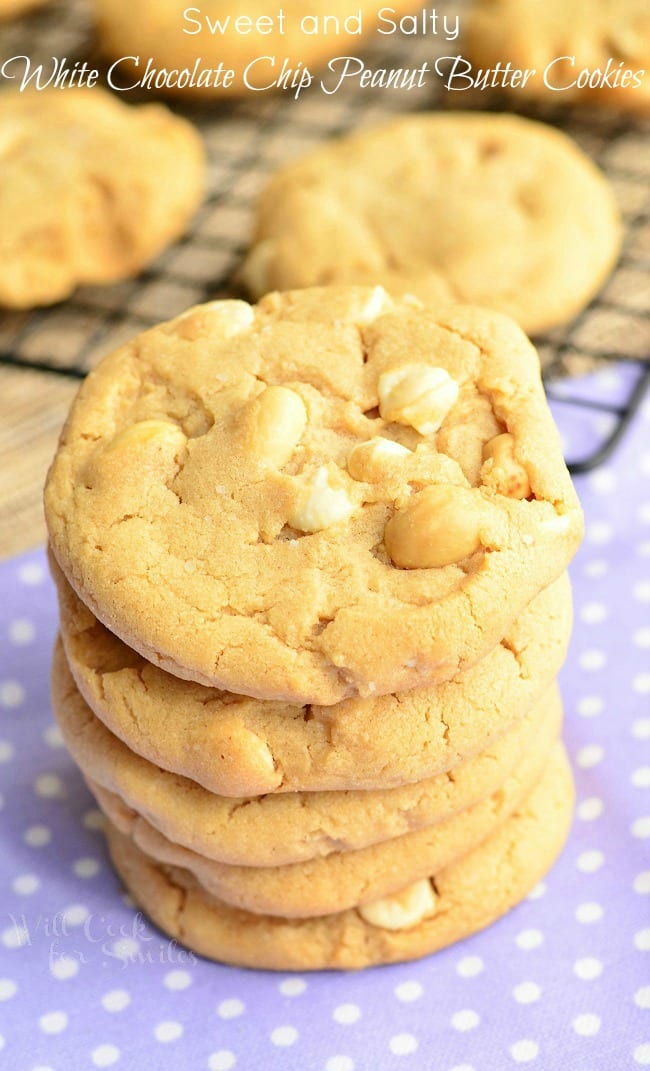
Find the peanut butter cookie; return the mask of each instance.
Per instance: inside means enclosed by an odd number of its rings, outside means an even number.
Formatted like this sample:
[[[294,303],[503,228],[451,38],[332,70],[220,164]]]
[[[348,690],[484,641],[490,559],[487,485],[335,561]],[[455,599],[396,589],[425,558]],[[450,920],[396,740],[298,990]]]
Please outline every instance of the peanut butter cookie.
[[[208,894],[189,871],[155,862],[109,823],[106,831],[114,864],[134,899],[164,931],[204,956],[241,966],[282,970],[349,969],[419,958],[484,928],[524,898],[551,866],[566,840],[573,807],[573,784],[565,753],[559,744],[541,780],[508,820],[485,842],[446,868],[388,898],[324,917],[297,920],[256,914],[231,907]]]
[[[204,151],[199,135],[190,124],[159,105],[129,107],[102,89],[47,89],[37,92],[3,91],[0,95],[0,144],[3,152],[0,179],[0,306],[19,308],[47,305],[68,297],[78,285],[108,283],[135,275],[169,243],[181,235],[202,198],[204,178]]]
[[[67,746],[106,814],[120,816],[127,807],[135,823],[142,816],[170,840],[204,856],[229,864],[258,867],[286,865],[338,852],[354,850],[397,837],[417,829],[442,822],[496,791],[531,747],[544,751],[544,740],[558,736],[562,707],[554,690],[475,758],[431,779],[392,789],[273,794],[232,799],[214,794],[188,778],[169,773],[131,751],[94,716],[73,683],[62,649],[58,644],[53,667],[53,707]]]
[[[511,115],[452,112],[404,116],[388,124],[331,142],[276,172],[259,199],[252,248],[240,276],[255,298],[268,291],[335,283],[380,284],[397,297],[411,293],[429,304],[460,302],[488,307],[512,316],[530,334],[565,322],[587,305],[612,270],[620,248],[622,230],[618,206],[608,182],[582,150],[564,134],[547,125]]]
[[[254,308],[243,302],[214,302],[147,332],[104,359],[84,382],[66,423],[45,491],[46,514],[54,556],[80,597],[106,626],[151,661],[180,677],[261,698],[331,705],[348,696],[371,696],[442,683],[485,656],[502,638],[530,600],[564,571],[581,538],[582,516],[543,392],[537,355],[515,322],[483,310],[456,308],[435,313],[411,301],[395,303],[380,289],[336,288],[271,295]]]

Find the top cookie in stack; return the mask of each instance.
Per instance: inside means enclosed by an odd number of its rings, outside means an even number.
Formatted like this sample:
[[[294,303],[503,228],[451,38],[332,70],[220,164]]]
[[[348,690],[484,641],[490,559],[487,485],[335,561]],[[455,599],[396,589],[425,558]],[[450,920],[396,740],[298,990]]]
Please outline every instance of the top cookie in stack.
[[[151,661],[180,677],[253,696],[327,705],[353,695],[383,694],[447,681],[488,653],[534,596],[564,572],[583,530],[580,508],[562,458],[559,439],[545,402],[535,351],[515,324],[493,313],[461,307],[434,313],[411,300],[393,301],[381,289],[340,288],[269,295],[254,308],[240,301],[204,305],[141,336],[106,358],[84,384],[68,420],[46,487],[46,511],[53,552],[72,587],[107,627]]]

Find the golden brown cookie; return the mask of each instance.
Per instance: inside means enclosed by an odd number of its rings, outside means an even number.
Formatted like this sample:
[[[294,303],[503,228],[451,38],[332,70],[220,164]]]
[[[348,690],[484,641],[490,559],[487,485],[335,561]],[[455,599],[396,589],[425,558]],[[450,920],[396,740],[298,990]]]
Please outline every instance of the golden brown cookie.
[[[562,666],[571,630],[572,616],[570,585],[566,574],[537,597],[484,660],[447,685],[389,696],[346,700],[332,707],[300,706],[277,701],[259,701],[180,680],[147,662],[101,625],[71,589],[52,560],[52,567],[59,593],[62,635],[73,675],[84,698],[101,721],[132,750],[159,767],[184,776],[222,796],[238,797],[285,792],[350,789],[384,789],[435,776],[482,752],[542,697]]]
[[[358,52],[361,42],[371,34],[377,24],[378,6],[370,0],[359,0],[353,7],[345,0],[306,0],[286,0],[276,7],[263,0],[207,0],[195,6],[176,0],[93,0],[100,49],[112,62],[112,76],[115,82],[164,94],[213,100],[222,96],[248,96],[255,102],[274,89],[294,100],[316,80],[316,69],[329,58]],[[394,17],[413,9],[411,0],[393,0],[391,11]]]
[[[510,65],[527,73],[514,90],[519,97],[539,98],[560,105],[578,100],[591,104],[601,104],[624,111],[647,113],[650,109],[650,8],[645,0],[574,0],[568,5],[561,0],[475,0],[467,18],[466,50],[476,68],[484,70]],[[505,88],[513,89],[506,79]]]
[[[18,308],[47,305],[69,296],[77,285],[107,283],[135,275],[169,243],[181,235],[202,198],[204,179],[204,153],[200,136],[190,124],[159,105],[129,107],[102,89],[45,89],[39,92],[7,90],[0,93],[0,138],[3,164],[0,179],[0,305]]]
[[[487,926],[523,899],[548,870],[564,844],[569,828],[573,804],[573,783],[565,754],[559,747],[537,787],[495,834],[469,854],[431,877],[429,891],[420,883],[410,894],[381,905],[378,911],[364,909],[374,922],[367,921],[358,909],[314,919],[291,919],[253,914],[233,908],[208,895],[188,871],[158,864],[108,823],[107,831],[110,851],[119,874],[136,901],[165,932],[204,956],[241,966],[280,970],[351,969],[418,958],[459,940]]]
[[[109,817],[121,832],[128,834],[145,853],[160,862],[190,870],[208,893],[231,905],[254,913],[299,918],[330,914],[395,894],[405,885],[414,883],[443,868],[472,850],[493,833],[512,814],[542,775],[554,742],[550,734],[542,735],[536,745],[528,752],[495,793],[442,822],[357,850],[335,852],[325,857],[282,866],[260,867],[225,864],[205,857],[168,839],[148,822],[123,804],[117,795],[109,799]]]
[[[328,144],[276,172],[259,199],[251,252],[242,271],[242,280],[254,297],[275,289],[316,286],[328,283],[380,284],[397,297],[411,293],[429,304],[459,302],[480,305],[511,315],[530,334],[569,320],[591,300],[614,266],[621,244],[620,215],[612,189],[590,159],[562,132],[543,124],[512,115],[453,112],[403,116],[384,126],[354,134]]]
[[[356,850],[450,818],[498,789],[530,747],[545,749],[543,741],[556,738],[561,720],[561,703],[555,689],[476,758],[432,779],[399,788],[370,791],[300,792],[231,799],[211,793],[191,780],[166,772],[130,750],[93,715],[77,690],[58,643],[53,665],[53,709],[67,746],[104,811],[111,816],[113,807],[127,807],[147,820],[167,838],[204,856],[229,864],[261,867],[290,864],[340,851]]]
[[[42,6],[47,0],[0,0],[0,21],[22,15],[38,7]]]
[[[532,598],[564,571],[582,536],[582,515],[545,399],[536,352],[514,322],[486,311],[461,307],[435,313],[411,301],[394,302],[380,289],[338,288],[271,295],[254,308],[243,302],[214,302],[149,331],[105,358],[84,382],[65,426],[46,486],[46,515],[54,554],[71,584],[100,620],[145,657],[180,677],[258,697],[331,705],[348,696],[382,694],[444,682],[486,655]]]

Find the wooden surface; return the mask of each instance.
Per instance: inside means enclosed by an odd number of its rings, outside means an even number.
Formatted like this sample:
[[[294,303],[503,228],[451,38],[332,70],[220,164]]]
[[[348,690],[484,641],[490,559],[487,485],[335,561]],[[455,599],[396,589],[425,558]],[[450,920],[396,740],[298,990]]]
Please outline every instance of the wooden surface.
[[[269,174],[284,161],[309,150],[325,138],[379,122],[402,111],[445,106],[523,110],[521,99],[499,98],[487,93],[446,95],[434,89],[409,93],[365,92],[352,85],[331,97],[315,90],[299,97],[265,93],[248,102],[215,105],[209,110],[184,112],[203,133],[209,157],[207,198],[184,239],[168,250],[140,278],[110,287],[79,290],[68,302],[29,314],[0,313],[0,558],[42,542],[45,536],[41,510],[42,485],[65,414],[82,375],[105,353],[153,323],[176,315],[192,304],[237,292],[234,278],[247,244],[255,196]],[[597,300],[570,325],[539,341],[542,360],[555,374],[578,374],[602,359],[646,359],[650,353],[650,120],[576,107],[565,109],[530,106],[525,113],[563,128],[603,168],[616,190],[626,221],[626,243],[619,266]],[[36,62],[58,54],[81,60],[92,54],[92,29],[85,0],[55,0],[26,20],[0,27],[0,62],[9,55],[29,54]],[[444,40],[391,38],[367,51],[367,63],[377,67],[417,66],[446,47]],[[444,0],[436,8],[459,11],[459,0]]]

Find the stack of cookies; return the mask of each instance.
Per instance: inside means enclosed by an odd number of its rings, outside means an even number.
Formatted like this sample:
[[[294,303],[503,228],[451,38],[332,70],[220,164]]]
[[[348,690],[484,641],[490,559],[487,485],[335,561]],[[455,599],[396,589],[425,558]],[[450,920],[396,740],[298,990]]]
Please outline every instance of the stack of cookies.
[[[351,968],[418,957],[482,928],[523,898],[551,865],[567,835],[574,791],[560,739],[561,705],[555,682],[569,640],[572,601],[565,571],[581,536],[582,517],[543,394],[536,353],[518,326],[503,316],[465,306],[433,311],[375,289],[343,287],[270,294],[256,306],[228,300],[199,307],[146,333],[104,359],[79,390],[47,480],[46,511],[61,612],[61,639],[54,656],[53,701],[66,742],[104,813],[111,857],[135,900],[166,932],[204,955],[235,964],[282,969]]]

